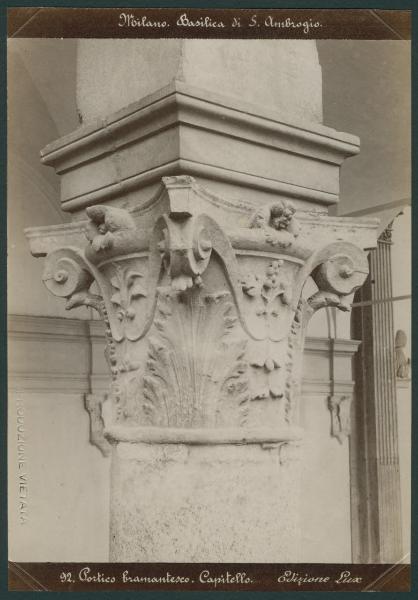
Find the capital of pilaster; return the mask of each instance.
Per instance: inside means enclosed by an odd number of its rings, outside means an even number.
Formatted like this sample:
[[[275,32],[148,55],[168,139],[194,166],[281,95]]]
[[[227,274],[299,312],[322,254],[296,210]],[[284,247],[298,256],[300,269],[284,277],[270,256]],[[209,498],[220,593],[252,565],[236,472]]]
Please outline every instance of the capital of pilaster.
[[[103,204],[86,207],[86,219],[67,224],[26,230],[33,256],[45,256],[44,283],[53,294],[65,300],[67,309],[84,305],[94,308],[106,325],[106,354],[112,378],[108,399],[103,407],[104,435],[110,440],[186,444],[239,443],[280,444],[301,438],[297,419],[304,332],[310,316],[320,307],[331,306],[348,311],[350,294],[363,284],[369,269],[365,250],[376,245],[376,221],[371,219],[336,218],[313,212],[296,211],[292,203],[282,199],[255,210],[251,203],[226,200],[200,187],[190,175],[164,177],[157,193],[147,204],[127,209]],[[316,293],[305,298],[304,285],[311,277],[318,288]],[[147,224],[152,216],[153,227],[143,225],[145,212]]]

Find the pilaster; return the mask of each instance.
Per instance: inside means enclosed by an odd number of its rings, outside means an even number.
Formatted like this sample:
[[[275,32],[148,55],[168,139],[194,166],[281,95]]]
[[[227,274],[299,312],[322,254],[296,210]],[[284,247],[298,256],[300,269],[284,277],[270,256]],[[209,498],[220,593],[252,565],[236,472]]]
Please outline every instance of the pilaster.
[[[360,562],[375,562],[390,563],[399,561],[402,557],[400,484],[396,395],[396,381],[392,295],[391,242],[392,223],[379,236],[376,250],[370,253],[370,275],[362,289],[357,293],[356,300],[361,306],[353,308],[353,335],[363,341],[355,361],[357,386],[355,408],[356,433],[352,440],[352,450],[357,464],[365,467],[358,469],[354,490],[355,522],[360,529],[355,535],[355,558]]]

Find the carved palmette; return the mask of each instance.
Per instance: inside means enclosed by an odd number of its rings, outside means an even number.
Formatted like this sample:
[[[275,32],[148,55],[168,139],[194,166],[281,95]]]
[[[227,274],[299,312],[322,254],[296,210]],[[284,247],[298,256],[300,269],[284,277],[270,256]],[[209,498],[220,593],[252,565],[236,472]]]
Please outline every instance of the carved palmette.
[[[163,179],[164,194],[156,201],[155,223],[152,230],[141,228],[141,216],[135,212],[103,205],[88,207],[85,226],[88,243],[84,246],[55,247],[47,256],[43,280],[51,292],[66,299],[68,309],[83,305],[96,309],[104,322],[107,344],[106,352],[112,377],[110,421],[121,425],[164,428],[242,428],[256,426],[282,427],[294,425],[297,418],[296,404],[300,393],[301,363],[304,336],[309,319],[317,309],[328,305],[347,311],[349,297],[363,282],[369,269],[363,248],[344,240],[344,226],[335,220],[340,229],[334,236],[322,236],[328,216],[305,217],[288,202],[281,201],[254,211],[244,206],[239,227],[231,219],[221,226],[225,212],[221,201],[206,193],[187,176]],[[303,293],[304,285],[310,277],[316,283],[318,290],[307,299]],[[210,211],[210,215],[201,210],[204,204]]]
[[[169,290],[159,290],[158,308],[154,324],[155,330],[150,337],[146,370],[143,380],[144,408],[148,424],[169,427],[208,427],[244,425],[248,410],[248,366],[245,360],[246,340],[238,330],[234,307],[227,292],[207,294],[196,290],[186,293]]]

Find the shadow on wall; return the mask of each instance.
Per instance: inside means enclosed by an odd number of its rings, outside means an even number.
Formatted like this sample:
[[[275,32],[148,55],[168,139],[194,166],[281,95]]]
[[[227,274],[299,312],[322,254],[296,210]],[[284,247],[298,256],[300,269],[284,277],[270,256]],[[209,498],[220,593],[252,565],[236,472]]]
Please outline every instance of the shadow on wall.
[[[76,40],[66,40],[64,46],[57,44],[58,40],[30,40],[23,39],[8,41],[8,266],[8,313],[69,317],[63,306],[50,297],[42,283],[42,265],[31,256],[23,231],[25,227],[61,223],[70,219],[60,208],[60,182],[53,170],[41,164],[39,153],[43,146],[76,127],[78,123],[75,107],[75,56]],[[89,316],[87,310],[81,310],[78,316],[85,319]],[[74,64],[74,76],[71,78],[72,66]],[[18,277],[17,273],[24,273],[24,277]]]

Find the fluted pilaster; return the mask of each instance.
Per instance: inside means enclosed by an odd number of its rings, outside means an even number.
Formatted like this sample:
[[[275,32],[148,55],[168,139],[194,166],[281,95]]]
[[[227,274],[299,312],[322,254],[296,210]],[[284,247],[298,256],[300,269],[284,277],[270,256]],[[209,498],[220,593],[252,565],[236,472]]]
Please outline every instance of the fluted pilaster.
[[[370,276],[356,298],[362,305],[353,309],[353,335],[363,341],[356,360],[357,386],[355,409],[356,433],[352,441],[352,451],[357,457],[357,485],[355,509],[359,522],[357,560],[361,562],[396,562],[401,559],[402,547],[401,533],[400,484],[396,395],[396,375],[395,371],[391,255],[391,224],[379,237],[377,249],[370,252]]]

